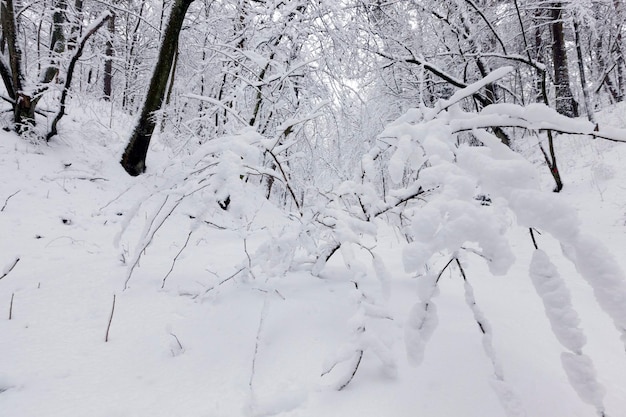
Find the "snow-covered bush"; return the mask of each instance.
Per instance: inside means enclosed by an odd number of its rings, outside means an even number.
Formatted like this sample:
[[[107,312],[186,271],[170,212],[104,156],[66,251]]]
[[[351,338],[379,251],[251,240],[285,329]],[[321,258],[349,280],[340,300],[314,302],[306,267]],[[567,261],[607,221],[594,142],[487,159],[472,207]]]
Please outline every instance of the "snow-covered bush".
[[[353,333],[321,374],[340,390],[352,380],[366,351],[373,351],[389,374],[394,374],[396,365],[390,342],[377,332],[383,322],[394,321],[386,306],[389,275],[383,256],[375,247],[382,229],[396,228],[406,240],[403,255],[405,269],[421,282],[415,306],[406,314],[405,341],[409,361],[420,364],[430,335],[436,330],[438,283],[444,270],[456,268],[464,283],[465,299],[482,334],[484,350],[493,367],[492,387],[509,415],[524,415],[523,410],[507,382],[492,343],[492,330],[474,295],[466,257],[479,256],[494,275],[505,275],[516,260],[507,235],[510,228],[525,228],[531,231],[528,244],[537,248],[530,266],[530,277],[543,303],[555,336],[566,350],[562,357],[563,368],[577,394],[603,414],[602,392],[590,358],[583,353],[584,339],[566,286],[545,252],[539,250],[534,235],[535,230],[552,236],[594,291],[599,306],[610,316],[626,345],[626,282],[623,272],[604,246],[583,232],[576,214],[558,195],[540,188],[535,167],[488,131],[495,126],[585,134],[616,140],[620,131],[599,129],[597,125],[563,117],[544,105],[534,104],[525,107],[507,104],[489,106],[477,113],[464,110],[459,103],[487,84],[507,75],[511,68],[502,68],[433,107],[414,108],[386,127],[371,150],[363,156],[359,175],[327,191],[318,186],[315,202],[301,205],[294,199],[296,210],[290,211],[287,205],[268,205],[280,218],[276,224],[260,228],[262,240],[241,264],[251,277],[262,276],[268,289],[272,280],[295,270],[304,270],[321,277],[328,262],[341,259],[346,278],[355,288],[355,312],[349,323]],[[253,223],[257,212],[262,182],[249,179],[278,172],[263,168],[263,157],[273,142],[250,130],[235,135],[208,141],[195,152],[155,195],[164,200],[147,224],[129,266],[128,280],[140,257],[158,229],[181,202],[192,199],[208,213],[217,213],[221,206],[234,221]],[[276,179],[289,189],[288,175]],[[458,138],[469,134],[473,138],[469,143]]]

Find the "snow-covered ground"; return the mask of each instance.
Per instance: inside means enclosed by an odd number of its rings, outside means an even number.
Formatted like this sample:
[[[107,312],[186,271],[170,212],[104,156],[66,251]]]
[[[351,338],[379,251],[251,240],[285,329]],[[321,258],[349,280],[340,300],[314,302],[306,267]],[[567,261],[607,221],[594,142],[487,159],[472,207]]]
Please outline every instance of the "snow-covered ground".
[[[180,205],[159,230],[126,283],[145,224],[164,200],[152,197],[166,181],[172,155],[156,142],[149,156],[149,173],[134,179],[127,176],[117,162],[125,141],[124,123],[109,131],[107,118],[101,123],[67,122],[62,140],[36,145],[5,131],[0,134],[0,274],[0,321],[0,417],[92,417],[377,416],[496,417],[508,414],[541,417],[597,415],[594,407],[583,402],[568,381],[560,357],[567,349],[556,339],[528,270],[534,250],[527,229],[515,227],[510,231],[516,262],[505,276],[493,276],[482,261],[468,256],[464,270],[477,304],[467,303],[467,285],[454,265],[441,276],[438,294],[433,298],[439,321],[426,345],[422,364],[412,367],[406,351],[407,325],[420,283],[403,270],[400,237],[390,230],[376,244],[390,272],[384,314],[377,320],[359,314],[366,292],[385,294],[378,281],[355,283],[343,264],[334,258],[316,278],[304,269],[266,277],[239,272],[269,233],[280,235],[282,218],[259,198],[256,216],[236,224],[218,212],[206,214],[199,204]],[[561,137],[556,147],[566,187],[557,198],[578,210],[584,231],[602,240],[626,271],[626,146],[582,137]],[[606,416],[626,416],[626,352],[612,320],[599,308],[592,291],[552,238],[537,234],[539,246],[548,254],[569,290],[587,342],[583,352],[593,360],[599,383],[604,387]],[[363,354],[353,379],[343,390],[337,391],[354,367],[354,330],[365,323],[379,336]],[[624,109],[603,115],[614,126],[626,126]],[[491,326],[491,339],[484,337],[474,315],[482,314]],[[530,140],[520,151],[531,158],[537,155]],[[548,268],[540,258],[534,264],[539,272]],[[545,176],[548,169],[537,162],[537,171]]]

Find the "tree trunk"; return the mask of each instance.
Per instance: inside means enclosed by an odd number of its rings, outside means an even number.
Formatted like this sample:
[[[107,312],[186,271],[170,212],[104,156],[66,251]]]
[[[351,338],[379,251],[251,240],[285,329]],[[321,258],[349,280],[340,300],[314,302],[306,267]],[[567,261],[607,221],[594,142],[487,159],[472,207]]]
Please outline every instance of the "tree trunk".
[[[69,39],[68,42],[68,50],[72,50],[75,48],[79,38],[81,34],[82,27],[83,5],[84,7],[83,0],[75,0],[74,5],[74,11],[75,15],[72,19]]]
[[[586,78],[585,68],[582,49],[580,33],[580,27],[577,15],[573,21],[578,65],[579,69],[579,75],[584,99],[585,107],[589,121],[595,123],[594,113],[589,93],[589,90]]]
[[[552,48],[552,54],[554,70],[554,78],[556,101],[555,99],[556,110],[562,114],[571,117],[578,117],[578,107],[570,88],[567,53],[564,34],[563,21],[563,7],[561,2],[556,2],[551,5],[551,23],[550,23],[553,41]]]
[[[13,0],[6,0],[1,2],[1,10],[0,14],[2,26],[3,35],[6,39],[9,56],[9,66],[11,74],[11,89],[14,95],[14,101],[13,105],[14,115],[14,124],[17,132],[22,133],[26,131],[35,124],[34,113],[35,107],[31,101],[31,97],[23,91],[24,76],[21,63],[22,57],[22,53],[17,42],[17,25]],[[8,87],[6,91],[10,91]]]
[[[43,83],[50,83],[56,77],[59,72],[59,55],[65,51],[66,38],[64,32],[64,26],[67,20],[65,11],[67,7],[66,0],[57,0],[55,3],[55,10],[53,14],[53,23],[52,34],[50,44],[50,62],[44,73],[42,80]]]
[[[113,64],[114,49],[113,48],[113,39],[115,32],[115,15],[113,14],[108,22],[108,27],[109,37],[106,43],[106,47],[105,52],[106,59],[104,65],[103,93],[104,99],[108,101],[111,100],[112,92]]]
[[[180,33],[186,12],[193,0],[175,0],[170,14],[157,61],[140,115],[121,160],[121,164],[130,175],[135,176],[145,172],[147,152],[156,123],[153,113],[161,108],[166,90],[171,68],[175,55]]]

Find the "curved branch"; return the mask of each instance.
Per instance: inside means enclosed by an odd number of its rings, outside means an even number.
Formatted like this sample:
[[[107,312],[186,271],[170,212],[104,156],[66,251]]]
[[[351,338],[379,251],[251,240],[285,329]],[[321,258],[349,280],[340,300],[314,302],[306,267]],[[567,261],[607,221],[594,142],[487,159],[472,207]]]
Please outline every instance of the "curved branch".
[[[109,11],[105,11],[92,25],[83,36],[78,43],[78,45],[71,59],[68,67],[67,74],[60,101],[60,107],[58,112],[52,122],[50,130],[46,136],[46,141],[48,141],[57,134],[57,125],[61,118],[64,116],[65,112],[67,95],[70,88],[76,63],[82,54],[85,45],[88,40],[97,30],[101,28],[106,21],[112,18],[112,13]]]
[[[471,5],[474,10],[478,13],[487,25],[496,38],[500,44],[504,54],[508,54],[507,53],[504,43],[500,37],[491,23],[478,7],[474,2],[473,0],[465,0],[466,2],[467,3]]]

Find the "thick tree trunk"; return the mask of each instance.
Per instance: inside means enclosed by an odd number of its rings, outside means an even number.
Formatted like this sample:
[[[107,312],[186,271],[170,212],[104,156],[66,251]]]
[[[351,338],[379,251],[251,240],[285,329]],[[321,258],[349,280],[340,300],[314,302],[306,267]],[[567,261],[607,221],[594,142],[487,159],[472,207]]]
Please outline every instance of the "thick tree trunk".
[[[563,8],[561,2],[554,2],[551,7],[551,28],[553,41],[552,48],[552,54],[554,70],[554,78],[556,101],[555,100],[556,110],[560,113],[570,117],[574,117],[578,116],[578,107],[570,88],[570,83],[568,67],[567,53],[564,34],[563,21]]]
[[[35,107],[29,95],[23,91],[24,78],[21,61],[22,57],[22,53],[17,42],[17,26],[13,0],[4,0],[1,4],[1,11],[0,15],[1,19],[3,35],[6,39],[9,56],[9,66],[11,74],[11,86],[14,96],[14,102],[13,106],[14,114],[14,124],[18,133],[23,133],[35,124],[34,113]]]
[[[121,160],[121,164],[130,175],[135,176],[145,172],[147,152],[156,123],[154,116],[154,112],[160,109],[163,102],[170,72],[177,48],[179,36],[186,13],[193,0],[175,0],[170,14],[157,61],[149,86],[141,113],[127,145]]]

